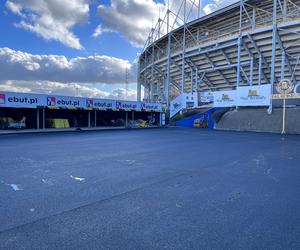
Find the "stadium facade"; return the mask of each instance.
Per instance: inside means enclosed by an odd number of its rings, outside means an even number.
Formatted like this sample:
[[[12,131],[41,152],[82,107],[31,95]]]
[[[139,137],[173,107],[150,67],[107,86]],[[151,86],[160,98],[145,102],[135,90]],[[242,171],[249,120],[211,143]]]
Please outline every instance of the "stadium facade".
[[[271,112],[274,103],[269,96],[275,91],[275,86],[283,79],[290,79],[299,91],[300,69],[300,0],[241,0],[208,15],[201,15],[201,1],[183,0],[177,13],[168,10],[165,16],[159,19],[157,24],[151,31],[143,51],[139,58],[138,83],[138,100],[142,99],[153,102],[163,102],[171,109],[171,102],[179,98],[201,99],[200,94],[228,92],[225,96],[230,96],[230,91],[240,90],[250,93],[266,92],[270,91],[270,95],[266,95],[268,99],[261,104],[267,106]],[[144,89],[144,97],[140,96],[142,85]],[[255,91],[246,88],[242,90],[243,87],[256,87]],[[198,15],[195,19],[195,9],[198,9]]]

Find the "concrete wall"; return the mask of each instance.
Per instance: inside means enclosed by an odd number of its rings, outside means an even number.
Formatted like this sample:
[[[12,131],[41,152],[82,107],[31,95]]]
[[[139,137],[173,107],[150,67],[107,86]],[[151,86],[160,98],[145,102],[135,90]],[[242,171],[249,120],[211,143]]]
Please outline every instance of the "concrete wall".
[[[282,108],[275,108],[270,116],[267,112],[267,108],[262,109],[256,108],[249,108],[247,109],[232,110],[225,113],[216,125],[215,129],[222,130],[247,131],[270,132],[281,133],[282,129]],[[286,132],[293,134],[300,134],[300,108],[298,107],[296,108],[287,108],[286,119]]]

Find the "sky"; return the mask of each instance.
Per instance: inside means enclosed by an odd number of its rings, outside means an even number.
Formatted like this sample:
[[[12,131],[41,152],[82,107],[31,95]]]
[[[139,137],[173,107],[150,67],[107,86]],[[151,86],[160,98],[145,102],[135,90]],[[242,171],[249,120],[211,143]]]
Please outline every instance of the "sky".
[[[168,6],[177,14],[181,0],[47,0],[2,0],[0,4],[0,90],[4,91],[42,93],[62,95],[73,95],[77,92],[79,96],[90,97],[136,100],[136,83],[137,59],[142,50],[148,35],[153,25],[157,20],[159,15],[163,16]],[[233,0],[203,0],[203,15],[208,14],[221,7],[233,2]],[[129,90],[125,91],[126,71],[128,72]]]

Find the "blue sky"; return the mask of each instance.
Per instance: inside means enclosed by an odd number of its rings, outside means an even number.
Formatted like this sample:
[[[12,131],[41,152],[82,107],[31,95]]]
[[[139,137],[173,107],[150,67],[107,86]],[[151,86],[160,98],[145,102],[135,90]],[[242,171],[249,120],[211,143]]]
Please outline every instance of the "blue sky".
[[[142,50],[131,45],[128,40],[124,39],[120,34],[108,32],[103,34],[99,37],[95,38],[92,35],[96,27],[101,23],[101,19],[99,15],[97,15],[97,2],[103,4],[109,5],[111,1],[105,0],[101,1],[97,1],[93,4],[90,5],[90,19],[88,24],[75,26],[73,30],[76,35],[80,38],[81,42],[85,49],[83,50],[75,50],[53,40],[47,41],[44,39],[23,29],[17,28],[13,25],[21,19],[18,16],[9,11],[5,6],[5,1],[0,5],[1,11],[0,47],[9,47],[14,49],[32,53],[35,54],[51,54],[64,55],[69,58],[80,56],[85,56],[97,54],[100,55],[105,55],[122,58],[131,61],[135,60],[136,54]]]
[[[151,28],[153,21],[158,19],[159,9],[162,13],[166,11],[166,3],[162,0],[59,0],[3,0],[0,5],[0,69],[0,90],[30,92],[54,93],[69,95],[73,94],[75,87],[79,88],[81,95],[85,95],[101,97],[135,99],[136,93],[136,67],[135,60],[143,45]],[[217,5],[221,5],[232,0],[202,0],[206,12],[212,11]],[[124,96],[124,86],[126,67],[130,74],[130,93]],[[176,12],[182,0],[169,0],[171,8]]]

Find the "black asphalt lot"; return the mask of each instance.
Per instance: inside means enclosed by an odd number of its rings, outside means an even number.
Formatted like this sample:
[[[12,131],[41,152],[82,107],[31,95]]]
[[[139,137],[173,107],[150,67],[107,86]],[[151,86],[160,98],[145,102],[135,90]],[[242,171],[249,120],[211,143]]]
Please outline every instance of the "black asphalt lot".
[[[0,136],[0,249],[300,249],[300,136],[284,136],[272,134],[225,132],[174,128],[168,129],[132,130],[96,132]]]

